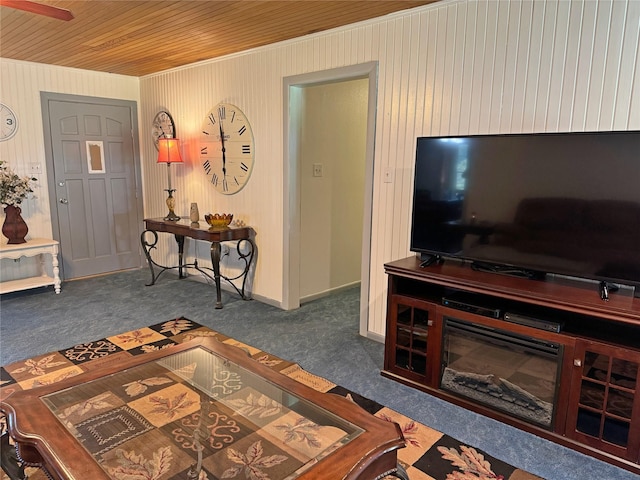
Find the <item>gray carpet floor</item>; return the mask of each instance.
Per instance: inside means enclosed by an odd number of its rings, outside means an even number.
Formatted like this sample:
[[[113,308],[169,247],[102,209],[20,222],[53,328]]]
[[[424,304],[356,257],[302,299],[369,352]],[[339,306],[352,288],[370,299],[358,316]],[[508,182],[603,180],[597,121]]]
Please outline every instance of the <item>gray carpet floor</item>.
[[[3,295],[0,299],[0,366],[12,362],[182,316],[280,357],[298,363],[309,372],[319,375],[470,445],[478,447],[495,457],[549,480],[586,480],[590,479],[637,480],[638,476],[498,422],[460,408],[381,376],[384,345],[359,335],[359,290],[355,288],[307,303],[295,311],[284,311],[255,300],[243,301],[235,294],[223,292],[224,309],[215,310],[215,291],[210,285],[190,280],[179,280],[173,275],[164,275],[155,286],[145,287],[150,278],[148,270],[134,270],[105,276],[63,283],[61,295],[54,294],[51,287]]]

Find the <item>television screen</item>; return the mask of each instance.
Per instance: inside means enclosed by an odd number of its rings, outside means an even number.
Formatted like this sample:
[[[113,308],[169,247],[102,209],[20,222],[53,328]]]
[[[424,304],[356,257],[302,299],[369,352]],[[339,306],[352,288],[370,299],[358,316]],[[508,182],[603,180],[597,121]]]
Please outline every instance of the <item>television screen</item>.
[[[426,258],[453,257],[491,266],[541,273],[551,273],[640,286],[640,131],[610,132],[485,135],[458,137],[421,137],[417,139],[411,241],[411,250],[422,253]]]

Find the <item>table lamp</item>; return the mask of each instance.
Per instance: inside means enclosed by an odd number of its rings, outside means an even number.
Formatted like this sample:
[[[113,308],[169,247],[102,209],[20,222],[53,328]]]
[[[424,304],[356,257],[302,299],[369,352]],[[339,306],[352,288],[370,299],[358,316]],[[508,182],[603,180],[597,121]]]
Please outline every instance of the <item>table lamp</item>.
[[[163,220],[176,221],[181,218],[174,213],[175,205],[175,199],[172,194],[176,190],[172,188],[170,167],[171,163],[183,163],[179,148],[179,139],[167,137],[163,138],[160,138],[158,142],[158,156],[157,163],[167,163],[168,181],[168,189],[166,189],[168,195],[166,202],[169,212],[167,216]]]

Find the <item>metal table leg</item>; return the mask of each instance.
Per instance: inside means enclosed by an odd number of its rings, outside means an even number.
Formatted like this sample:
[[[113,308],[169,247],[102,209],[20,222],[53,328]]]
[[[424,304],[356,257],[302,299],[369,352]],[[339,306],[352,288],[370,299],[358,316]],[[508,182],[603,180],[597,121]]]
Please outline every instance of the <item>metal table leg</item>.
[[[219,309],[223,308],[221,298],[221,282],[220,267],[221,247],[220,243],[215,241],[211,243],[211,250],[210,248],[211,256],[212,266],[214,274],[214,278],[216,290],[216,304],[215,308]]]

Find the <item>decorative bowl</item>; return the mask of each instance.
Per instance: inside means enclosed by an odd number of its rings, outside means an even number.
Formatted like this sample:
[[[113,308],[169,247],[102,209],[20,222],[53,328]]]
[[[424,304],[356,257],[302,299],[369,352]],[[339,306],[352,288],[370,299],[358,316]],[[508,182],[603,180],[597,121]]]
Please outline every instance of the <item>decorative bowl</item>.
[[[233,219],[233,214],[221,214],[215,213],[217,214],[207,214],[204,216],[206,221],[211,227],[218,228],[228,227]]]

